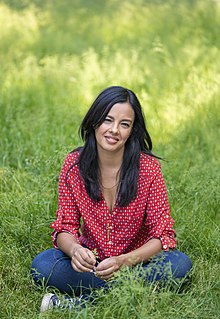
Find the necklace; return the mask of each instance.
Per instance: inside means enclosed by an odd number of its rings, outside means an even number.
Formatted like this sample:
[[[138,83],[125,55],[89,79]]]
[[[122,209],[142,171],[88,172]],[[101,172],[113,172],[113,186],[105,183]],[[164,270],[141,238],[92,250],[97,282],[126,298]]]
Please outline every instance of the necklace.
[[[106,187],[101,183],[102,188],[105,189],[112,189],[117,186],[118,186],[119,182],[119,180],[116,184],[111,187]]]

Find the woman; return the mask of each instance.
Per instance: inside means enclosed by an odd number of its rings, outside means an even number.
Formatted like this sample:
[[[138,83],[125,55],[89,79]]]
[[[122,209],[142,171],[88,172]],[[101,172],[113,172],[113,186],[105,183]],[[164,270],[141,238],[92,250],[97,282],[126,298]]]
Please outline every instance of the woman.
[[[112,86],[101,92],[93,103],[82,122],[80,129],[81,137],[85,143],[83,147],[76,149],[67,156],[60,174],[57,219],[50,226],[55,229],[52,235],[55,248],[50,249],[38,255],[32,263],[32,275],[37,284],[44,282],[48,286],[54,286],[64,293],[78,295],[89,295],[91,288],[106,287],[109,279],[113,278],[123,265],[132,266],[139,264],[146,273],[147,282],[167,281],[171,279],[185,278],[192,266],[190,259],[184,254],[174,249],[176,245],[175,233],[172,228],[174,222],[170,215],[166,189],[158,160],[151,152],[152,142],[145,125],[142,109],[137,97],[131,90],[116,86]],[[60,304],[56,295],[47,294],[42,301],[41,311]],[[167,272],[167,265],[171,265],[170,272]]]

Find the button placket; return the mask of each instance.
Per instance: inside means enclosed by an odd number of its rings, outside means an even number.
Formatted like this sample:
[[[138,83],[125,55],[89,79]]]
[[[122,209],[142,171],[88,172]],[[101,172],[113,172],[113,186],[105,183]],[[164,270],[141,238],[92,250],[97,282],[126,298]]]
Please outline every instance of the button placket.
[[[110,241],[111,237],[111,232],[113,228],[113,227],[109,221],[106,226],[107,236],[107,241],[110,242],[111,240]]]

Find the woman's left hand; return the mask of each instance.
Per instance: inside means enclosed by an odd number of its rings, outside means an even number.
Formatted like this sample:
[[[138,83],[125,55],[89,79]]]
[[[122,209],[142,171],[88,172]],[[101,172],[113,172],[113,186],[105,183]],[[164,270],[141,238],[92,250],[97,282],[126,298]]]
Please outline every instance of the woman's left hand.
[[[95,269],[96,276],[104,280],[110,279],[114,274],[116,272],[121,268],[122,264],[119,258],[117,257],[110,257],[100,262],[98,266]]]

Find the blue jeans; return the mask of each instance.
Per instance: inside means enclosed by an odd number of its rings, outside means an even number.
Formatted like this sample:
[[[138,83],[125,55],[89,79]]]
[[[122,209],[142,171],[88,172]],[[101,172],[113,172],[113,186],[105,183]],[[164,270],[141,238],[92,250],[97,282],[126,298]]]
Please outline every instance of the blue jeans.
[[[94,273],[86,272],[83,273],[75,271],[72,267],[70,258],[60,250],[54,248],[44,251],[36,256],[32,263],[31,273],[36,284],[40,285],[44,284],[47,288],[51,286],[57,288],[60,292],[78,296],[82,294],[85,295],[90,293],[92,288],[93,289],[101,287],[108,288],[108,282],[96,277]],[[177,250],[174,251],[162,252],[151,259],[150,262],[141,264],[138,268],[140,274],[144,274],[147,282],[152,283],[161,282],[165,283],[169,281],[187,280],[189,272],[192,267],[192,263],[188,256]],[[136,266],[132,268],[138,267]]]

